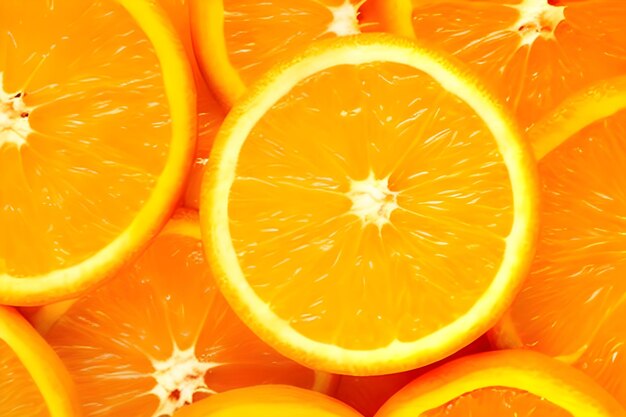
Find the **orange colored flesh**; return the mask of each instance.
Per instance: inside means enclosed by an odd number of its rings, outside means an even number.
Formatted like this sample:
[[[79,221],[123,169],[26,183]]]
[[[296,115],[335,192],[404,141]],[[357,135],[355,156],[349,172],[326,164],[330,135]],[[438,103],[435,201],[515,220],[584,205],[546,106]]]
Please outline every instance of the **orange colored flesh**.
[[[518,0],[506,0],[489,2],[461,0],[451,1],[434,1],[414,0],[412,18],[415,35],[419,40],[435,48],[440,48],[460,58],[493,87],[516,113],[518,119],[525,128],[530,126],[560,103],[569,94],[598,80],[626,73],[626,3],[621,0],[575,1],[527,1],[526,9],[540,3],[548,11],[564,6],[564,19],[556,27],[540,18],[531,18],[523,23],[519,21],[520,15],[517,7],[522,2]],[[523,36],[535,36],[538,30],[543,34],[554,32],[555,39],[540,37],[528,46],[521,46],[520,42]]]
[[[326,32],[333,21],[333,14],[329,8],[341,6],[345,3],[353,8],[355,19],[360,0],[284,0],[267,2],[232,0],[223,0],[224,8],[224,33],[229,60],[238,71],[245,84],[249,84],[267,71],[275,63],[292,55],[315,40],[336,36],[336,33]]]
[[[158,0],[171,20],[185,48],[188,60],[191,65],[197,89],[197,115],[198,119],[196,149],[194,160],[189,176],[183,200],[183,204],[187,207],[198,209],[199,204],[199,198],[201,181],[214,139],[224,117],[224,110],[215,98],[201,75],[193,50],[190,30],[189,5],[189,0]]]
[[[281,385],[267,385],[265,386],[255,386],[232,390],[198,402],[175,413],[173,417],[248,417],[253,415],[279,417],[362,417],[359,413],[339,401],[319,393],[294,387]]]
[[[559,357],[590,374],[626,406],[626,296],[626,263],[624,237],[626,226],[626,178],[623,174],[626,163],[626,110],[613,116],[589,126],[569,139],[541,160],[539,166],[543,187],[542,228],[536,256],[529,277],[511,309],[507,320],[512,327],[508,330],[502,329],[500,337],[519,339],[514,343]]]
[[[17,0],[3,0],[0,4],[0,68],[6,93],[21,93],[25,105],[34,107],[28,117],[33,132],[26,138],[27,144],[20,148],[10,145],[0,147],[0,199],[4,208],[0,217],[0,260],[0,273],[26,278],[73,266],[93,256],[127,228],[151,194],[166,163],[172,137],[171,118],[158,59],[151,44],[132,18],[117,2],[59,2],[33,1],[28,4],[28,18],[24,18],[24,3]]]
[[[444,405],[421,414],[420,417],[465,417],[475,415],[505,417],[572,417],[572,414],[544,399],[524,391],[498,387],[493,387],[477,390],[466,394]]]
[[[513,218],[512,197],[508,172],[491,133],[470,107],[422,72],[399,63],[380,63],[334,66],[302,81],[274,105],[253,128],[242,148],[228,202],[231,238],[245,277],[261,299],[266,300],[278,315],[306,337],[350,349],[370,349],[385,346],[394,340],[413,341],[431,333],[463,315],[491,283],[500,263]],[[350,213],[352,204],[347,195],[353,181],[366,180],[371,172],[377,180],[389,177],[389,190],[397,193],[398,208],[391,213],[390,222],[379,229],[372,222],[364,226],[358,216]],[[463,259],[463,268],[457,268],[451,259]],[[275,277],[290,277],[278,283]]]
[[[490,350],[491,348],[486,336],[481,336],[479,339],[454,354],[443,360],[428,366],[404,372],[386,375],[370,376],[364,376],[366,377],[341,375],[336,392],[332,395],[361,413],[366,417],[372,417],[388,399],[414,379],[444,363],[469,355]]]
[[[19,417],[49,417],[49,413],[42,396],[29,373],[18,359],[14,352],[4,341],[0,339],[0,415],[4,416]]]
[[[157,397],[149,393],[155,385],[153,361],[163,361],[171,357],[175,347],[182,351],[192,349],[199,362],[215,364],[203,376],[207,389],[196,393],[201,395],[254,384],[281,383],[312,388],[316,381],[315,372],[284,358],[268,347],[243,325],[230,309],[216,288],[205,261],[195,213],[181,211],[134,264],[130,265],[104,286],[81,297],[48,331],[46,338],[64,361],[77,383],[86,416],[120,416],[151,417],[158,407]],[[183,390],[184,380],[179,380],[173,387]],[[162,385],[164,392],[171,393],[174,388]]]

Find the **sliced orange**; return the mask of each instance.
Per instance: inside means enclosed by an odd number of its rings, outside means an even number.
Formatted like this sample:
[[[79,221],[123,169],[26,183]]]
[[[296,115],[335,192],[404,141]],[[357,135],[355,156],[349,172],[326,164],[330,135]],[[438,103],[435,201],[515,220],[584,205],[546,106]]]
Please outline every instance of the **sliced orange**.
[[[465,357],[449,363],[419,377],[396,394],[381,409],[375,417],[455,417],[478,416],[518,417],[626,417],[626,411],[603,389],[583,373],[542,354],[521,350],[488,352]]]
[[[432,363],[460,349],[486,331],[512,300],[532,257],[536,227],[536,179],[530,151],[498,104],[453,64],[404,39],[383,34],[364,34],[322,41],[292,61],[279,66],[258,83],[229,113],[218,135],[204,181],[201,208],[203,238],[220,287],[234,309],[251,328],[282,353],[309,366],[333,372],[364,375],[397,372]]]
[[[229,108],[251,83],[256,80],[278,61],[294,55],[299,50],[309,45],[313,40],[360,33],[360,27],[358,19],[359,8],[365,0],[275,0],[270,2],[253,0],[190,0],[191,12],[191,25],[196,55],[204,75],[224,105]]]
[[[161,9],[149,0],[105,0],[93,2],[73,1],[54,2],[42,0],[30,2],[27,8],[20,0],[3,0],[0,4],[0,208],[0,304],[36,305],[74,296],[110,276],[143,247],[168,218],[179,197],[191,161],[195,132],[195,89],[185,55]]]
[[[331,389],[332,376],[305,368],[283,357],[264,344],[240,322],[217,290],[204,258],[196,212],[180,211],[135,263],[125,268],[111,281],[78,299],[62,316],[51,325],[45,336],[67,366],[77,384],[85,416],[111,416],[158,417],[172,414],[175,410],[197,398],[234,388],[256,384],[281,383],[322,390]]]
[[[486,1],[465,0],[372,0],[382,18],[395,33],[416,37],[429,46],[449,52],[468,64],[506,100],[524,127],[531,126],[553,109],[571,93],[602,79],[626,73],[626,2],[619,0],[511,0]]]
[[[537,255],[523,288],[509,312],[494,331],[494,340],[500,347],[525,347],[552,355],[588,373],[626,406],[626,280],[626,177],[623,172],[626,162],[626,77],[607,81],[568,100],[558,111],[530,131],[537,153],[542,156],[539,166],[543,189],[543,204],[540,212],[542,225]]]
[[[40,336],[17,311],[0,305],[0,415],[9,417],[80,417],[81,415],[75,387],[67,371],[58,357]]]
[[[184,195],[183,203],[187,207],[198,209],[199,203],[200,186],[204,168],[207,162],[214,139],[225,115],[223,108],[218,102],[204,80],[196,61],[193,49],[190,29],[189,0],[158,0],[172,21],[179,37],[183,43],[187,54],[187,58],[192,68],[197,90],[197,137],[196,152]]]
[[[472,354],[488,351],[491,347],[486,336],[481,337],[458,352],[441,361],[428,366],[404,372],[385,375],[369,376],[353,376],[343,375],[339,377],[339,381],[333,396],[362,413],[364,417],[372,417],[389,398],[414,379],[423,374],[446,362]]]
[[[279,417],[362,417],[359,413],[342,403],[322,394],[290,386],[273,385],[242,388],[219,394],[185,408],[174,414],[174,417],[248,417],[252,415]]]

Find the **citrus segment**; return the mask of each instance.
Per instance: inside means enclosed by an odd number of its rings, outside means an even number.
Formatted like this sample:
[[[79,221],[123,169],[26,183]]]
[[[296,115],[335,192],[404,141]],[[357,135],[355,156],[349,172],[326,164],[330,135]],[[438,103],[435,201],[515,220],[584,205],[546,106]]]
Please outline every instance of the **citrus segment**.
[[[184,56],[161,9],[147,1],[46,2],[37,0],[25,8],[21,1],[9,0],[0,4],[0,200],[3,208],[0,223],[0,303],[34,305],[74,296],[110,275],[141,248],[165,221],[180,194],[193,149],[195,92]]]
[[[289,386],[275,385],[255,386],[237,389],[217,395],[182,409],[173,416],[178,417],[243,417],[253,415],[270,415],[274,417],[362,417],[359,413],[342,403],[319,393]]]
[[[419,377],[405,387],[384,404],[375,417],[397,417],[420,416],[426,417],[484,415],[510,417],[594,417],[625,416],[626,412],[611,396],[585,374],[542,354],[521,350],[487,352],[465,357],[446,364]]]
[[[78,299],[50,328],[45,336],[64,361],[77,383],[86,416],[115,416],[124,415],[157,417],[168,415],[194,399],[241,386],[269,383],[293,384],[309,388],[328,389],[332,380],[326,375],[307,369],[281,356],[268,347],[243,325],[229,308],[214,284],[203,254],[197,217],[194,212],[180,211],[135,263],[126,267],[111,281]]]
[[[624,234],[626,227],[626,200],[623,168],[626,163],[626,109],[592,123],[561,143],[558,147],[544,156],[539,165],[542,184],[543,204],[540,212],[542,224],[537,254],[525,284],[506,317],[494,334],[496,342],[501,346],[527,347],[559,358],[587,372],[610,391],[622,404],[626,404],[625,326],[622,318],[626,307],[626,286],[623,278],[626,274]],[[592,99],[601,107],[604,101]]]
[[[448,356],[483,333],[515,293],[531,256],[536,225],[533,211],[536,200],[534,165],[514,126],[486,94],[448,62],[428,53],[409,41],[381,34],[369,34],[318,43],[306,53],[268,75],[230,112],[218,136],[205,180],[201,212],[205,242],[223,292],[244,321],[281,352],[314,367],[346,374],[386,373],[414,368]]]
[[[261,2],[249,0],[190,0],[192,30],[196,52],[202,70],[207,80],[222,101],[228,108],[245,91],[246,87],[269,69],[276,62],[296,54],[298,50],[319,39],[360,33],[358,17],[360,6],[365,0],[284,0],[269,2]]]
[[[13,309],[6,307],[0,307],[0,376],[0,414],[13,417],[80,417],[80,411],[74,385],[62,363],[52,350],[35,330]]]
[[[430,46],[451,53],[468,64],[505,99],[515,112],[522,126],[529,127],[553,109],[572,92],[605,78],[625,74],[626,68],[626,4],[619,0],[580,1],[516,0],[491,1],[375,0],[385,21],[390,21],[395,33],[407,35],[407,26],[413,25],[413,36]]]

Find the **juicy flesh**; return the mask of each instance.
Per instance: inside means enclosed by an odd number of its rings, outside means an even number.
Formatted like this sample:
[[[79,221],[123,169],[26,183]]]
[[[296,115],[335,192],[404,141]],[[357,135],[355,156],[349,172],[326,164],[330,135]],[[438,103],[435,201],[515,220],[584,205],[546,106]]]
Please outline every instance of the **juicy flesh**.
[[[0,274],[28,277],[75,265],[88,258],[112,241],[131,221],[149,196],[164,165],[171,135],[170,117],[158,62],[151,45],[128,14],[114,1],[77,2],[34,1],[29,5],[26,19],[22,0],[3,0],[0,4],[0,111],[0,242]]]
[[[209,273],[199,239],[177,235],[159,236],[137,262],[101,288],[83,297],[51,328],[46,338],[64,361],[76,381],[86,416],[112,416],[158,417],[167,415],[194,399],[233,388],[264,383],[282,383],[311,388],[314,382],[314,372],[286,359],[265,345],[238,320],[219,293]]]
[[[0,415],[4,416],[19,417],[49,417],[49,413],[43,399],[31,377],[10,347],[0,338]]]
[[[303,0],[259,1],[224,0],[224,32],[230,61],[239,72],[244,82],[248,84],[256,79],[278,61],[295,54],[297,50],[306,46],[316,39],[360,33],[359,24],[357,19],[359,6],[363,2],[354,0]]]
[[[254,127],[241,150],[235,179],[229,197],[230,232],[243,273],[257,294],[270,305],[274,312],[307,337],[348,348],[363,349],[385,346],[394,340],[414,341],[453,321],[467,311],[491,283],[501,259],[512,222],[512,198],[507,171],[490,132],[470,108],[422,72],[398,64],[378,63],[369,65],[333,67],[302,81],[287,95],[274,105]]]
[[[500,387],[490,387],[477,390],[463,395],[444,405],[421,414],[422,417],[453,417],[482,416],[515,417],[572,417],[571,413],[545,399],[524,391]]]
[[[511,311],[516,330],[524,345],[561,358],[589,373],[626,405],[626,323],[623,318],[626,311],[626,178],[622,173],[626,164],[626,112],[622,112],[581,131],[542,159],[539,166],[543,187],[542,229],[535,259],[529,276]]]
[[[460,0],[440,1],[414,2],[413,23],[417,38],[433,47],[452,53],[471,66],[483,80],[487,80],[515,112],[522,125],[527,128],[556,106],[569,94],[600,79],[626,73],[626,3],[620,0],[572,1],[550,2],[546,0],[507,0],[490,2]]]

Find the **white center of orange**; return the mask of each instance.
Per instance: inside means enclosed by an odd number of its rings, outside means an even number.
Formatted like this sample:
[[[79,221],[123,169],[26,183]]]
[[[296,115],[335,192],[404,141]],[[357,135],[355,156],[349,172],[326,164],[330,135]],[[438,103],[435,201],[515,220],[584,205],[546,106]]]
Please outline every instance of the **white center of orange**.
[[[200,362],[197,358],[193,347],[184,351],[175,346],[171,357],[165,361],[152,361],[154,371],[152,375],[157,382],[151,393],[159,398],[159,408],[154,412],[153,417],[170,416],[178,409],[193,402],[194,393],[216,394],[207,385],[204,378],[207,371],[216,366],[216,363],[208,362]]]
[[[520,16],[518,20],[511,29],[520,33],[520,47],[526,45],[532,45],[538,38],[551,39],[555,39],[555,31],[560,22],[565,21],[564,6],[556,6],[549,4],[547,0],[522,0],[521,4],[510,6],[518,9]]]
[[[32,130],[29,123],[29,117],[30,109],[28,109],[23,100],[22,94],[18,93],[10,94],[5,92],[3,84],[3,73],[0,71],[0,148],[10,145],[15,146],[19,148],[27,143],[26,139]]]
[[[342,5],[333,7],[328,5],[328,9],[332,12],[333,19],[328,28],[326,33],[333,33],[339,36],[351,35],[360,33],[358,17],[358,6],[353,5],[349,0],[345,0]]]
[[[357,181],[353,180],[351,183],[351,188],[347,195],[352,202],[350,213],[355,215],[361,219],[364,224],[372,224],[376,226],[380,229],[384,225],[389,223],[391,214],[398,206],[397,201],[397,193],[390,190],[388,186],[388,178],[380,179],[376,179],[373,173],[370,173],[369,177],[364,180]]]

